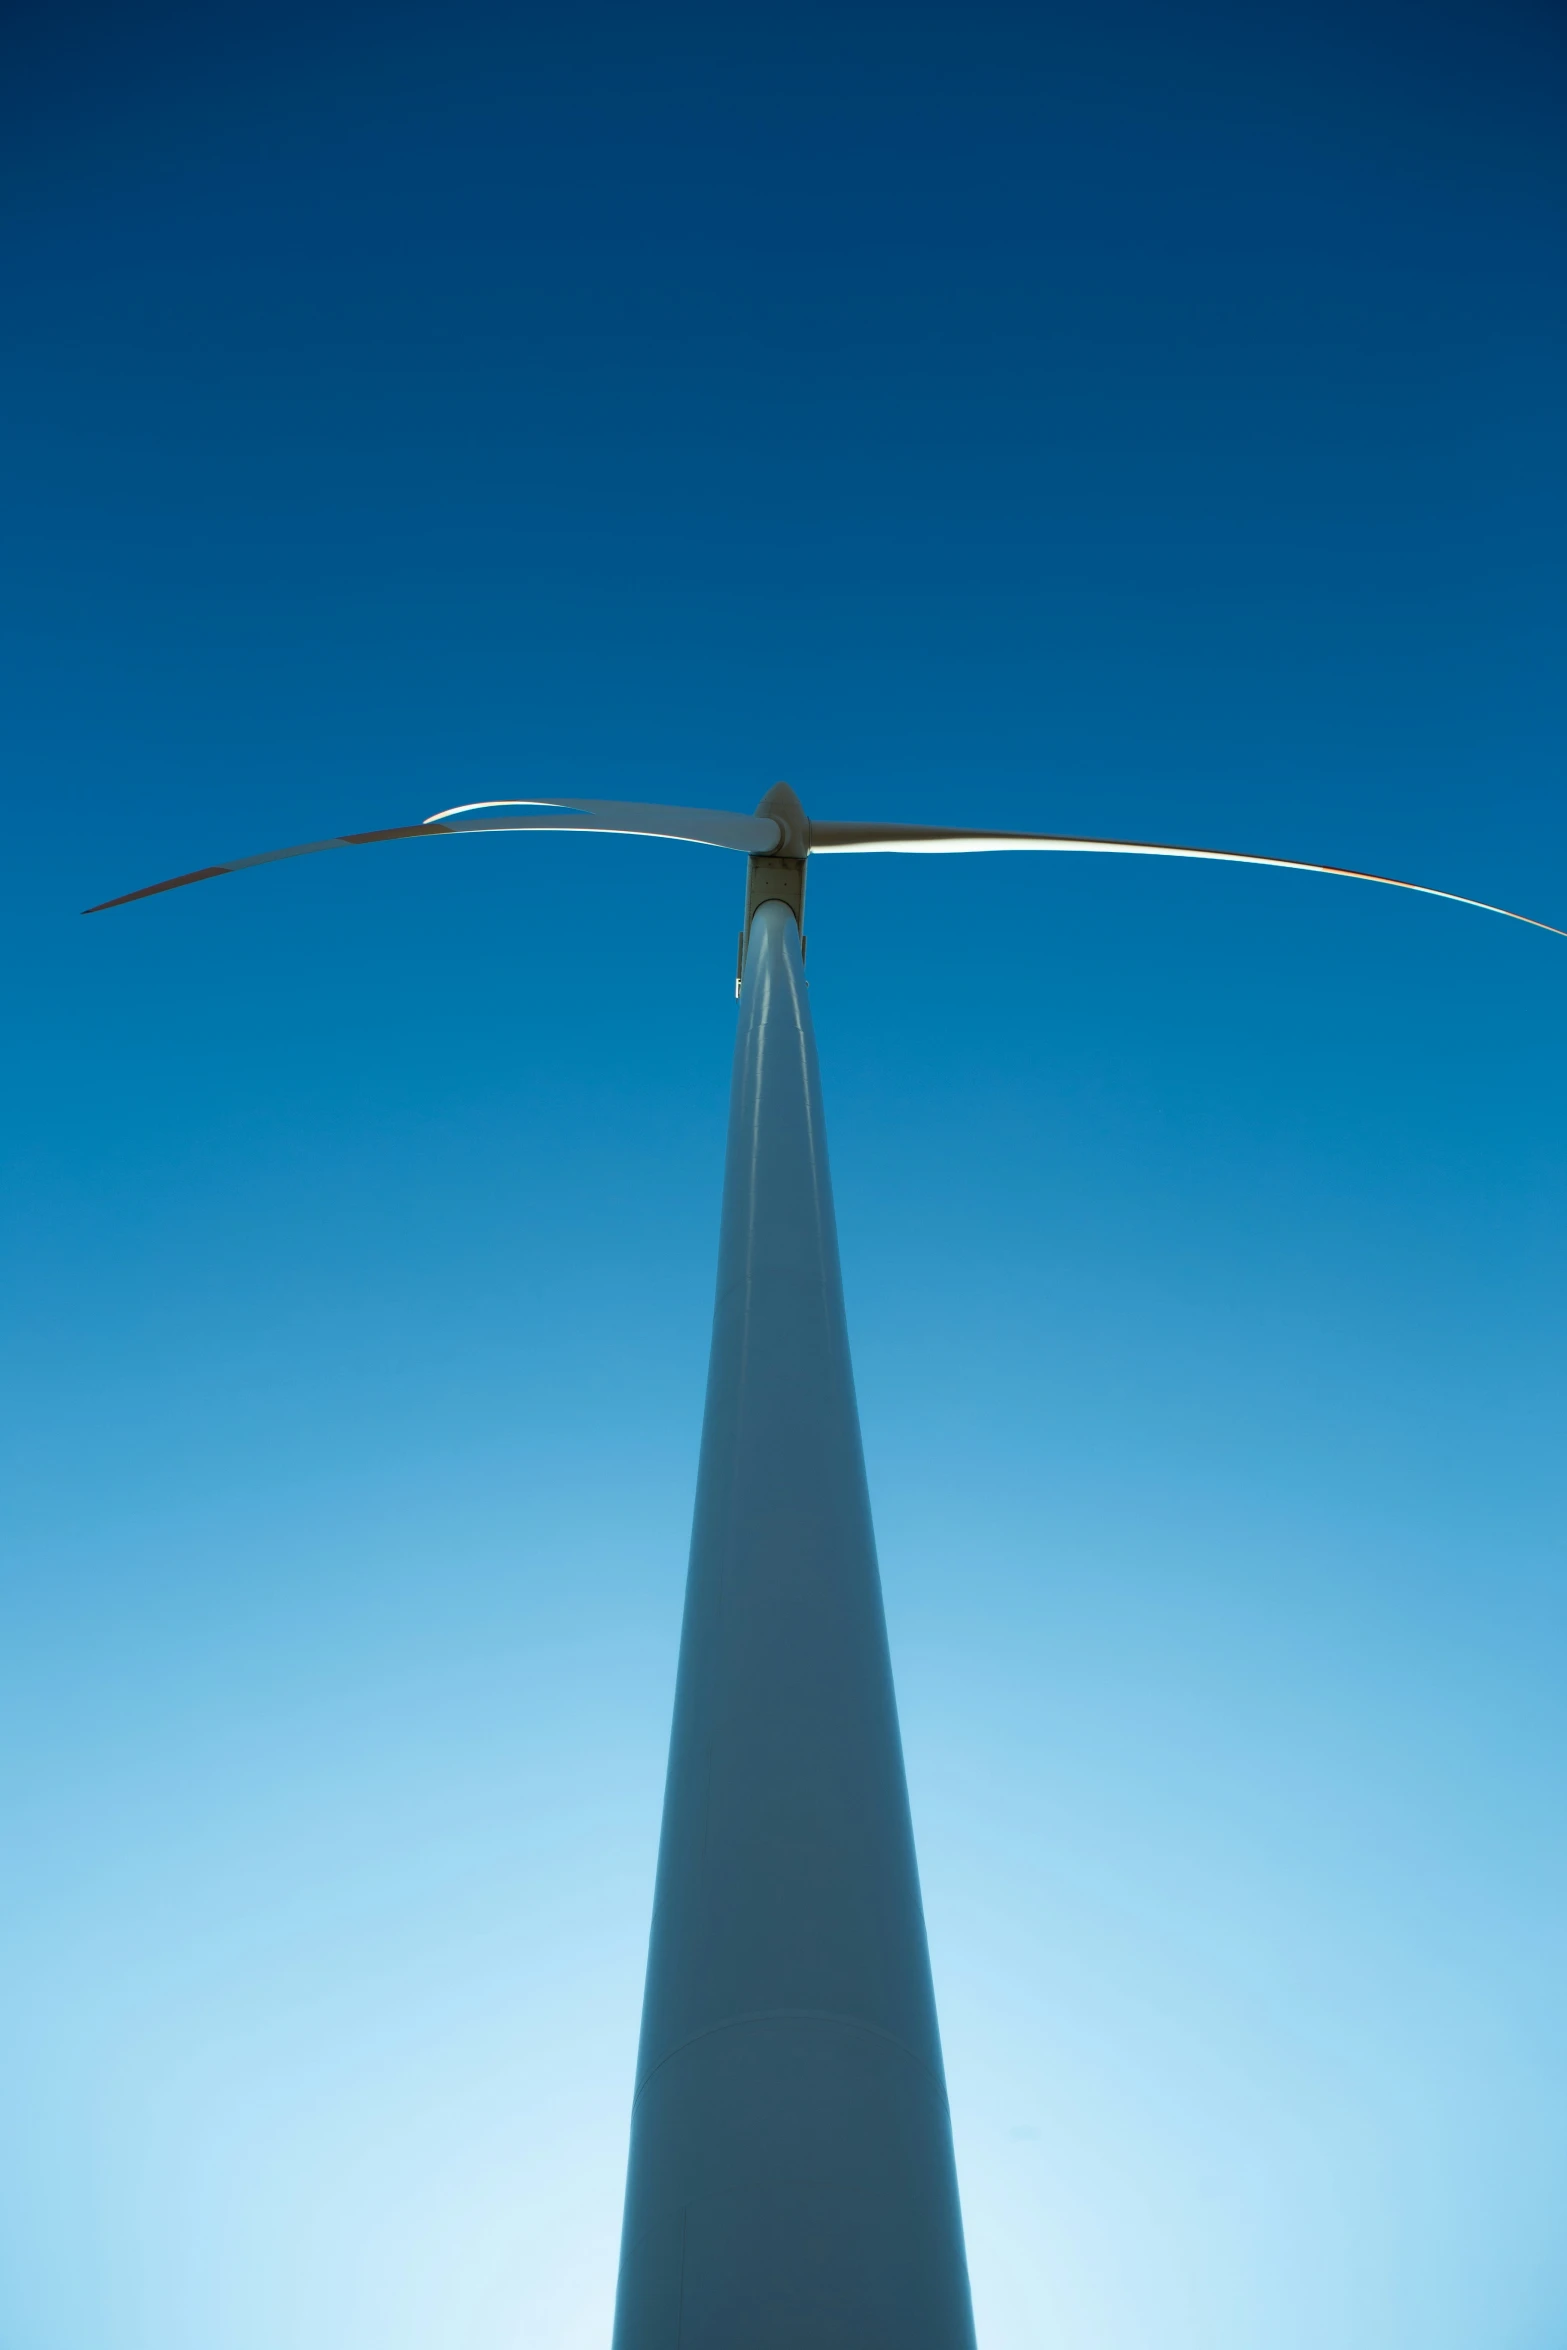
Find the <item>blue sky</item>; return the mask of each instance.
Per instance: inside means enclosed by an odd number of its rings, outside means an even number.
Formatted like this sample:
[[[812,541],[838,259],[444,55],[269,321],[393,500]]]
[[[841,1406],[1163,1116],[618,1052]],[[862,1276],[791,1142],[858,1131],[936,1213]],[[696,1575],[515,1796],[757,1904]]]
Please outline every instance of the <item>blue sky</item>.
[[[741,863],[640,842],[461,840],[283,866],[81,924],[76,908],[186,866],[514,790],[751,805],[782,774],[813,812],[1182,838],[1387,869],[1567,922],[1562,536],[1567,517],[1567,35],[1545,6],[834,10],[191,9],[17,11],[0,37],[1,751],[9,817],[6,1520],[0,1671],[0,2337],[20,2350],[586,2350],[607,2340],[629,2095],[711,1296]],[[1564,942],[1434,902],[1299,876],[1105,860],[860,860],[812,874],[810,958],[861,1394],[985,2350],[1559,2350],[1567,2322],[1564,1406]]]

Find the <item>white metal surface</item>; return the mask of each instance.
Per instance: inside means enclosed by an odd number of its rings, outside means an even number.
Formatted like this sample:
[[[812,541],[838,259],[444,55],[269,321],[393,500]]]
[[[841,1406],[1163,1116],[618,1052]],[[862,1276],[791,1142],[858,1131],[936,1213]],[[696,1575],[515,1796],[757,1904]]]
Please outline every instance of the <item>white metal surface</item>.
[[[946,2097],[844,1315],[814,1041],[794,916],[773,900],[759,907],[751,928],[736,1050],[712,1352],[634,2109],[614,2350],[973,2350],[973,2331]]]

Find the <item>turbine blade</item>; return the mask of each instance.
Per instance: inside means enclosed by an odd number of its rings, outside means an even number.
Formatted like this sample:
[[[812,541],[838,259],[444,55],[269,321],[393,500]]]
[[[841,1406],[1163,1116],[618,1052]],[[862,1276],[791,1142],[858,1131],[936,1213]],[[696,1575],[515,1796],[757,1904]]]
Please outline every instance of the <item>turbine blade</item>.
[[[1169,857],[1243,864],[1350,878],[1413,891],[1492,913],[1565,937],[1567,930],[1534,917],[1461,894],[1384,875],[1301,860],[1181,845],[1024,833],[973,831],[961,828],[819,822],[812,821],[812,855],[879,852],[940,854],[1014,850],[1103,853]]]
[[[487,802],[445,812],[422,823],[329,838],[215,864],[148,885],[83,910],[90,914],[263,864],[339,848],[457,833],[520,830],[557,830],[630,834],[676,839],[752,853],[765,853],[776,846],[781,830],[773,819],[715,811],[633,803],[585,801],[572,803],[534,802]],[[528,811],[489,816],[476,811],[490,808]]]
[[[348,846],[369,845],[383,841],[423,837],[427,828],[421,824],[330,838],[262,853],[194,870],[138,889],[82,910],[88,915],[154,895],[263,864]]]
[[[450,831],[533,829],[604,832],[675,839],[753,854],[765,854],[777,847],[781,829],[774,818],[724,811],[660,804],[582,799],[567,803],[500,800],[471,803],[439,812],[427,822]],[[491,809],[528,811],[516,814],[485,814]]]

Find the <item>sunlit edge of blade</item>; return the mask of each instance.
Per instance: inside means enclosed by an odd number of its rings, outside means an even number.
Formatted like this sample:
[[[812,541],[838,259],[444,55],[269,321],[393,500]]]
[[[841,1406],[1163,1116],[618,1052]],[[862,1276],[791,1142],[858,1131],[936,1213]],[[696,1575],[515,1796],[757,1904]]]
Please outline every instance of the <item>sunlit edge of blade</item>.
[[[537,799],[509,798],[491,799],[473,803],[465,803],[438,811],[422,821],[427,826],[435,826],[455,817],[487,809],[508,808],[551,809],[575,807],[579,804]]]
[[[782,833],[775,819],[719,810],[691,809],[665,804],[624,803],[581,800],[572,802],[478,803],[474,806],[521,806],[537,812],[510,816],[428,819],[430,825],[455,833],[503,830],[592,832],[674,840],[747,854],[766,854],[777,848]]]
[[[1487,912],[1567,938],[1567,929],[1491,902],[1394,877],[1309,861],[1186,846],[1039,835],[997,833],[919,838],[890,838],[813,844],[812,856],[874,853],[943,854],[999,851],[1070,852],[1138,855],[1234,863],[1347,878],[1410,891]]]

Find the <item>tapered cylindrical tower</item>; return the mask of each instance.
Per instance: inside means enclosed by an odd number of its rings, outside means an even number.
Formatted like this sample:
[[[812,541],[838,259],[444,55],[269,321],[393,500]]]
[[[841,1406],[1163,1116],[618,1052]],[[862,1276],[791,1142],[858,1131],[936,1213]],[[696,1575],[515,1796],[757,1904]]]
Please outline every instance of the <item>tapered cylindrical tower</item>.
[[[635,2095],[613,2350],[973,2350],[974,2338],[946,2094],[845,1323],[815,1049],[794,911],[777,900],[760,905],[751,925],[735,1059],[713,1341]]]

